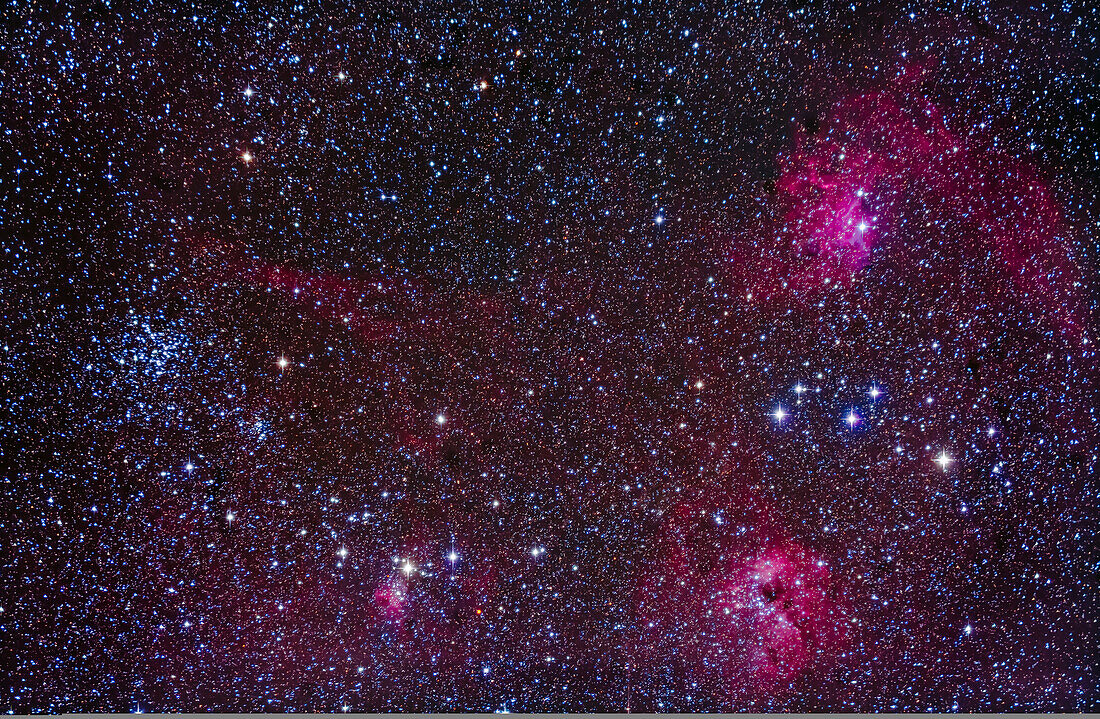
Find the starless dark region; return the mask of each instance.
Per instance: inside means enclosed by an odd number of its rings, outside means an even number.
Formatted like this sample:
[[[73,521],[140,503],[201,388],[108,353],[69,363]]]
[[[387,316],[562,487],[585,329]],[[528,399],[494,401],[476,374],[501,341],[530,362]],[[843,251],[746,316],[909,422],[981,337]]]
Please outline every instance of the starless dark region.
[[[672,3],[175,3],[99,1],[75,4],[8,2],[1,39],[0,427],[3,457],[0,545],[0,709],[8,711],[1078,711],[1098,708],[1097,379],[1098,13],[1083,6],[994,2]]]

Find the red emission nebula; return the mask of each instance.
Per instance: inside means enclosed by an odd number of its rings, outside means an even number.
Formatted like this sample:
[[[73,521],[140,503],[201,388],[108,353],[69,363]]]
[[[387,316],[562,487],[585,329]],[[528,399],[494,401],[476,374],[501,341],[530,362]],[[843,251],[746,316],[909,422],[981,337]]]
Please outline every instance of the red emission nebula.
[[[773,509],[744,489],[712,489],[693,492],[698,498],[673,507],[662,529],[651,567],[639,588],[640,644],[638,666],[650,666],[682,661],[695,682],[705,684],[709,691],[744,701],[754,696],[781,694],[805,671],[824,668],[843,649],[847,615],[841,584],[831,577],[825,560],[790,537],[783,529]],[[662,641],[646,641],[646,637],[662,637]]]
[[[994,253],[1003,271],[990,281],[1009,281],[1055,318],[1060,328],[1079,337],[1084,330],[1084,308],[1080,291],[1083,276],[1067,255],[1066,228],[1059,210],[1035,168],[991,150],[973,147],[947,130],[941,111],[912,88],[914,70],[899,72],[897,88],[849,97],[839,102],[825,128],[812,135],[799,132],[793,149],[781,157],[776,193],[783,214],[775,260],[753,268],[748,287],[758,295],[790,294],[816,296],[836,282],[854,282],[868,264],[880,234],[887,228],[899,233],[904,229],[902,213],[917,207],[951,226],[944,243],[977,244],[973,251]],[[902,264],[907,272],[919,272],[901,246],[887,261]],[[873,200],[885,192],[903,197],[881,205]]]
[[[17,9],[2,96],[21,99],[5,123],[3,310],[4,557],[0,583],[1,707],[14,712],[361,711],[1078,711],[1095,709],[1097,456],[1095,93],[1081,47],[1095,47],[1095,26],[978,4],[964,13],[904,6],[548,9],[365,8],[322,15],[275,5],[178,12],[155,4],[142,16],[102,7],[88,21]]]

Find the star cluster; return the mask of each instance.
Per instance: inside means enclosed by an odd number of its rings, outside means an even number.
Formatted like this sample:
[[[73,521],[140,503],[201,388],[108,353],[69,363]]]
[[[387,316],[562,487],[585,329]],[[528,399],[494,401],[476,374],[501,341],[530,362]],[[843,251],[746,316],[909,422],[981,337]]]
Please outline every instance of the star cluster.
[[[1068,7],[1002,9],[994,3],[587,4],[363,3],[339,7],[239,3],[11,5],[3,38],[0,311],[0,436],[3,448],[0,581],[0,707],[9,711],[1078,711],[1097,708],[1097,253],[1096,12]]]

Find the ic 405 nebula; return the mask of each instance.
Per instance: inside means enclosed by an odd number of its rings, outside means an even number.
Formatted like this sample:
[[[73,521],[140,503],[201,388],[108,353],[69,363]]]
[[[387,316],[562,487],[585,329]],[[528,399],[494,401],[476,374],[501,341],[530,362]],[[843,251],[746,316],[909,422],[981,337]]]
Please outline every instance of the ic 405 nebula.
[[[136,711],[1078,711],[1096,709],[1097,229],[1096,16],[1087,9],[915,4],[467,5],[149,4],[137,8],[12,5],[3,41],[2,312],[3,557],[0,561],[0,706],[12,712]]]

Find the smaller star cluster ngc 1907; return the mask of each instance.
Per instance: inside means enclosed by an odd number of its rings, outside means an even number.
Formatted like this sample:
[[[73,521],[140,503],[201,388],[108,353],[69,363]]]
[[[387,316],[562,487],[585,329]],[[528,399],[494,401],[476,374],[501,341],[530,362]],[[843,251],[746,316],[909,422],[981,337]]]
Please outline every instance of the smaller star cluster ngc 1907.
[[[1085,711],[1099,707],[1097,310],[1100,15],[1085,6],[985,2],[417,3],[100,2],[8,4],[0,40],[0,447],[0,710],[30,712],[344,712]]]

